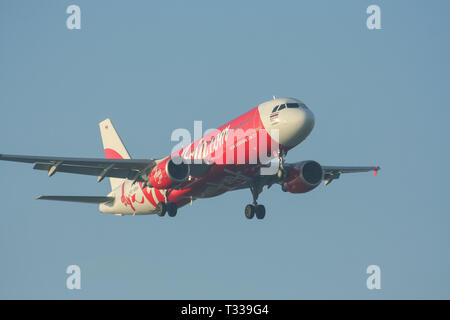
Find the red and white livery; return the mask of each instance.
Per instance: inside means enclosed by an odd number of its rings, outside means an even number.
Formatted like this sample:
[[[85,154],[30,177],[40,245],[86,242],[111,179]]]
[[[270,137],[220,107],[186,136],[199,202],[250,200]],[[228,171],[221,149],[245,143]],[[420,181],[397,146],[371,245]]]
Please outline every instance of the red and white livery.
[[[378,171],[379,166],[355,167],[324,166],[313,160],[306,160],[295,163],[286,163],[284,159],[288,151],[305,140],[314,128],[315,121],[314,114],[303,102],[292,98],[276,98],[261,104],[172,154],[160,159],[132,159],[110,120],[106,119],[99,124],[106,158],[75,158],[10,155],[0,154],[0,160],[34,163],[34,169],[47,171],[49,176],[62,172],[97,176],[97,182],[109,177],[112,192],[105,196],[41,196],[37,199],[93,203],[97,203],[101,212],[119,215],[140,215],[151,214],[175,216],[178,209],[197,199],[214,197],[229,191],[244,189],[251,190],[253,201],[245,207],[245,216],[250,219],[255,217],[262,220],[265,215],[265,207],[257,203],[258,197],[265,186],[280,185],[283,191],[294,193],[305,193],[314,189],[323,181],[327,185],[343,173]]]

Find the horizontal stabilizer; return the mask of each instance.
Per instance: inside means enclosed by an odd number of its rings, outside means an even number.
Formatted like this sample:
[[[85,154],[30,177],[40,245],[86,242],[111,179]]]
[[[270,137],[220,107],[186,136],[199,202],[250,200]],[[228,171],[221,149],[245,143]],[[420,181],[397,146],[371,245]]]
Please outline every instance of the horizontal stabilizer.
[[[72,202],[91,203],[97,204],[104,203],[114,201],[114,197],[108,197],[88,196],[40,196],[36,198],[39,200],[48,200],[65,201]]]

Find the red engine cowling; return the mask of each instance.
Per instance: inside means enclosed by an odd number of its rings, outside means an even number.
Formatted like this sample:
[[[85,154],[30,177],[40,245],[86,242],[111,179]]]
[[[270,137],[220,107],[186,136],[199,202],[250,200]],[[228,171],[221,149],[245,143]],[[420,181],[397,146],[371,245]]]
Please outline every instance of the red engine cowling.
[[[175,187],[182,182],[186,180],[189,175],[189,165],[181,161],[175,161],[170,157],[163,161],[153,168],[149,175],[149,182],[152,187],[159,189],[166,189]]]
[[[282,190],[286,192],[297,193],[304,193],[312,190],[318,186],[321,182],[323,178],[323,170],[320,164],[314,161],[305,161],[293,164],[288,167],[288,174],[287,178],[283,181],[282,186]]]

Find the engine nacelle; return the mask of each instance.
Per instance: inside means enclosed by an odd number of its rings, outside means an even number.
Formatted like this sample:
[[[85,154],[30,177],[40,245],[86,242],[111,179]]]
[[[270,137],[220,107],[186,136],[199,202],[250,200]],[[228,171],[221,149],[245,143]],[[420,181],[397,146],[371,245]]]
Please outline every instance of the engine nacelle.
[[[149,175],[149,182],[152,187],[159,189],[166,189],[175,187],[188,178],[189,174],[189,165],[183,162],[179,163],[170,157],[165,160],[161,162],[156,166],[152,170]]]
[[[288,167],[288,175],[286,179],[282,182],[282,190],[287,192],[296,193],[305,193],[312,190],[318,186],[321,182],[323,178],[323,170],[320,164],[314,161],[304,161],[297,163],[293,164]]]

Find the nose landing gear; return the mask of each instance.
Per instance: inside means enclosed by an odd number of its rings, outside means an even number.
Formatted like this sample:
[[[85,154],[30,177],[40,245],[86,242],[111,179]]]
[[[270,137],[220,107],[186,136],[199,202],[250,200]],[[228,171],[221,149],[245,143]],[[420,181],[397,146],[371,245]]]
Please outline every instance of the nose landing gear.
[[[262,191],[262,187],[258,184],[254,183],[250,188],[253,198],[253,204],[248,204],[245,208],[245,215],[247,219],[252,219],[255,215],[257,219],[263,219],[265,216],[266,211],[264,205],[261,205],[257,204],[257,199],[259,195]]]
[[[265,206],[263,205],[257,205],[255,208],[255,214],[257,219],[262,219],[265,217],[266,209],[265,211]]]
[[[266,211],[264,205],[256,205],[248,204],[245,208],[245,215],[247,219],[252,219],[255,215],[257,219],[263,219],[265,216]]]
[[[286,179],[288,175],[288,173],[286,168],[284,168],[284,157],[285,157],[287,153],[283,150],[282,149],[279,153],[279,168],[277,173],[277,177],[279,181],[282,181]]]
[[[257,219],[262,219],[266,216],[266,211],[264,205],[258,205],[257,201],[259,194],[262,192],[263,186],[261,183],[260,179],[256,178],[250,185],[250,191],[252,192],[253,202],[252,204],[248,204],[245,208],[244,214],[247,219],[252,219],[255,215]],[[281,184],[288,176],[288,168],[284,168],[284,158],[287,154],[286,150],[281,149],[278,153],[279,161],[279,166],[278,170],[276,174],[277,179],[276,181]],[[269,187],[273,184],[269,184],[268,188]]]
[[[255,207],[253,205],[249,204],[247,206],[246,204],[245,211],[245,215],[247,219],[252,219],[254,217],[255,213]]]

